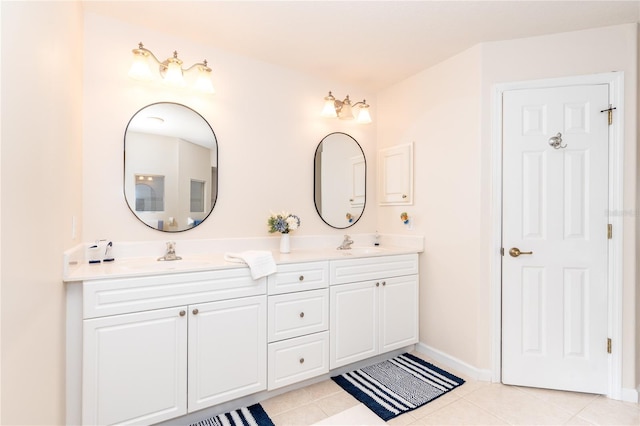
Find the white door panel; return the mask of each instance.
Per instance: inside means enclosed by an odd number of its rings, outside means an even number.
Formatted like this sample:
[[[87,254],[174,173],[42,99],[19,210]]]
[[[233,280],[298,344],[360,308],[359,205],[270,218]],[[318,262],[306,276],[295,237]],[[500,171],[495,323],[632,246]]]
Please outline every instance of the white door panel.
[[[608,85],[592,85],[555,88],[506,91],[503,100],[503,245],[505,252],[503,259],[503,383],[598,393],[607,393],[607,271],[608,131],[606,114],[599,113],[608,106]],[[562,141],[558,150],[548,144],[548,140],[560,134]],[[515,247],[524,253],[513,258],[508,251]]]

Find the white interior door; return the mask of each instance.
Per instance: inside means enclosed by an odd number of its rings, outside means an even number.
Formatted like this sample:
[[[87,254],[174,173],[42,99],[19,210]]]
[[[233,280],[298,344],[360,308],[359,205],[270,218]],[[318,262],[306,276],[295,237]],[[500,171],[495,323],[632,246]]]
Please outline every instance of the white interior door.
[[[553,88],[505,91],[503,99],[503,245],[504,251],[502,273],[502,382],[509,384],[605,394],[608,382],[607,323],[608,136],[607,114],[599,112],[609,105],[609,85],[602,84]],[[557,148],[550,145],[556,136]]]

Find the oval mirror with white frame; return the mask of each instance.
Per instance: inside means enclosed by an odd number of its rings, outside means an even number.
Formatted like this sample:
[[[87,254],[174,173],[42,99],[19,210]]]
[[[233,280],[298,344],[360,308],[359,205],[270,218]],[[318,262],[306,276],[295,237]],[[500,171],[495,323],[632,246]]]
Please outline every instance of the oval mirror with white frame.
[[[322,220],[330,226],[339,229],[347,228],[354,225],[362,216],[366,202],[366,161],[363,150],[357,141],[351,136],[345,133],[336,132],[326,135],[317,146],[314,159],[314,197],[316,209]]]
[[[133,115],[126,128],[124,140],[124,195],[129,208],[138,219],[151,228],[167,232],[178,232],[188,230],[198,225],[208,217],[216,203],[218,186],[218,148],[216,136],[208,122],[198,113],[192,109],[181,104],[166,102],[161,102],[146,106]]]

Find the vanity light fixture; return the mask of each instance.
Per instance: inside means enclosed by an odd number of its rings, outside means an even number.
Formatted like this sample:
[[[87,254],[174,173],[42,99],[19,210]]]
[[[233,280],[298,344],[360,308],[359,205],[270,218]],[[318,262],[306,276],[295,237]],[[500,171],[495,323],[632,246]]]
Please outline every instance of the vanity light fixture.
[[[348,94],[344,100],[336,100],[331,91],[329,93],[324,99],[325,103],[322,111],[321,116],[328,118],[339,118],[345,120],[349,120],[354,119],[353,108],[357,106],[357,117],[356,122],[360,124],[367,124],[372,122],[369,110],[369,106],[365,100],[352,104]]]
[[[197,70],[197,75],[192,87],[201,92],[212,94],[215,93],[211,78],[212,69],[209,67],[206,58],[202,63],[197,63],[187,68],[182,68],[183,62],[180,58],[179,60],[177,51],[173,51],[173,56],[163,61],[158,60],[152,52],[144,47],[143,43],[139,43],[138,48],[132,49],[133,57],[133,61],[129,72],[129,76],[135,79],[140,80],[150,81],[157,78],[152,70],[151,65],[158,65],[160,77],[164,83],[177,87],[183,87],[187,86],[184,74],[192,70]]]

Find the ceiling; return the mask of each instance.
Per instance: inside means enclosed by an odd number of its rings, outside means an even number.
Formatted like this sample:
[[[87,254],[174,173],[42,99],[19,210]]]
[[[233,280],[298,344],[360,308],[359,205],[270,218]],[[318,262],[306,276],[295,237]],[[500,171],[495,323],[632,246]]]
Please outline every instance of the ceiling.
[[[481,42],[512,39],[640,21],[640,1],[517,1],[325,1],[90,1],[82,1],[85,10],[188,39],[227,51],[296,70],[328,80],[372,90],[383,89]],[[209,58],[210,63],[215,67],[215,58]]]

